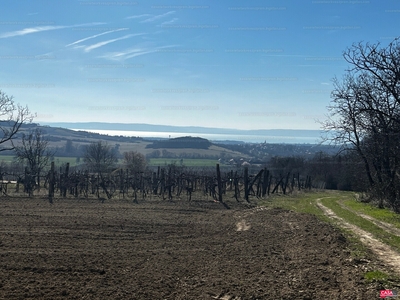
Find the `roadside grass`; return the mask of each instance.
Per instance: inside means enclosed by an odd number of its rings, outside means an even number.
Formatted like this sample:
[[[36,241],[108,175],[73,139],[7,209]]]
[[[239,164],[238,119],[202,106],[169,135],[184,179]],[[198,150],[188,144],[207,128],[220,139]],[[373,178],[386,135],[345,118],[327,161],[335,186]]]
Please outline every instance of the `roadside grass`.
[[[315,215],[326,222],[331,220],[323,214],[323,213],[315,204],[316,199],[324,197],[328,197],[331,193],[323,192],[311,192],[303,191],[303,192],[287,195],[280,195],[282,194],[273,195],[266,199],[259,201],[259,205],[274,208],[281,208],[291,210],[302,213],[306,213]]]
[[[400,251],[400,237],[388,233],[371,222],[341,207],[337,201],[341,201],[350,207],[355,211],[367,214],[371,211],[370,216],[380,219],[393,224],[393,220],[398,220],[398,216],[388,210],[383,211],[368,204],[357,202],[352,192],[334,191],[307,192],[303,191],[294,195],[275,195],[259,202],[260,205],[271,207],[277,207],[292,210],[297,212],[313,214],[323,221],[327,222],[340,229],[346,237],[349,243],[349,250],[352,257],[358,260],[369,259],[371,252],[369,248],[361,242],[358,236],[348,229],[341,228],[337,225],[336,221],[329,218],[323,214],[322,210],[316,206],[317,199],[321,199],[320,202],[346,221],[359,227],[371,233],[378,239],[391,246],[398,251]],[[365,273],[364,279],[368,282],[377,282],[384,285],[395,282],[399,282],[400,278],[394,274],[388,274],[378,270],[373,270]]]
[[[353,224],[366,231],[372,234],[376,238],[389,245],[396,249],[398,251],[400,251],[400,237],[389,233],[376,225],[370,221],[369,221],[346,209],[342,208],[337,201],[341,199],[336,198],[327,198],[321,199],[321,203],[335,212],[335,214],[342,218],[349,223]]]
[[[386,208],[385,209],[381,209],[368,203],[363,203],[358,201],[354,199],[345,199],[342,203],[346,206],[355,211],[359,212],[372,217],[378,220],[391,224],[396,227],[400,229],[400,214],[396,214],[396,213]]]
[[[370,249],[364,244],[362,243],[358,237],[353,232],[348,229],[340,228],[340,229],[344,234],[349,242],[349,249],[352,257],[358,259],[365,259],[367,258],[369,253],[370,253]]]
[[[261,201],[259,204],[270,207],[278,207],[315,215],[322,220],[334,224],[335,222],[325,216],[321,210],[316,205],[316,200],[319,199],[323,205],[329,208],[337,215],[349,223],[355,225],[364,230],[373,234],[376,238],[389,245],[400,252],[400,237],[390,233],[381,228],[370,221],[363,218],[355,213],[340,206],[339,201],[340,201],[356,212],[360,212],[375,218],[400,227],[400,216],[387,209],[380,209],[366,203],[356,202],[353,192],[331,191],[323,191],[321,192],[303,192],[293,195],[277,195]],[[364,250],[360,249],[361,253]]]
[[[302,213],[313,214],[323,221],[331,224],[340,229],[349,241],[349,251],[354,258],[362,259],[367,257],[368,249],[357,237],[354,233],[349,230],[336,226],[335,221],[325,216],[321,209],[316,206],[316,200],[321,198],[334,199],[338,200],[344,195],[348,194],[347,192],[335,191],[322,191],[318,192],[312,191],[311,192],[303,191],[302,192],[294,195],[293,194],[286,196],[279,195],[273,196],[259,203],[261,205],[274,208],[282,208],[291,210]]]
[[[370,271],[365,273],[364,277],[367,281],[368,282],[378,282],[383,284],[387,284],[391,278],[392,276],[389,275],[383,272],[378,270],[373,270],[375,271]]]
[[[379,270],[371,270],[373,271],[369,271],[364,274],[364,278],[367,282],[372,283],[370,282],[375,282],[379,284],[383,287],[391,288],[395,287],[399,287],[400,278],[398,275],[385,273]]]

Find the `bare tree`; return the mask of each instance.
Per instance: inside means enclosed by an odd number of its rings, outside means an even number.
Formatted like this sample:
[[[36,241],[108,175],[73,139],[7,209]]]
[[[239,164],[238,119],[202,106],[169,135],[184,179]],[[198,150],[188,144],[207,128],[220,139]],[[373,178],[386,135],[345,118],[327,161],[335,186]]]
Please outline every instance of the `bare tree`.
[[[147,163],[146,161],[146,157],[142,154],[138,152],[134,151],[128,151],[130,152],[125,152],[123,153],[123,157],[124,165],[132,172],[144,172],[146,168]]]
[[[94,172],[101,174],[108,171],[113,167],[114,167],[118,160],[116,154],[108,144],[102,141],[98,141],[90,144],[86,148],[84,154],[84,161],[89,168]]]
[[[84,161],[91,171],[96,172],[100,180],[99,183],[100,186],[106,194],[109,199],[111,198],[115,190],[115,184],[108,176],[104,176],[104,174],[110,171],[115,165],[118,161],[117,152],[112,148],[105,142],[99,141],[89,144],[86,148],[84,154]]]
[[[17,160],[22,163],[25,164],[31,177],[36,178],[36,182],[39,188],[40,186],[40,177],[43,171],[47,166],[51,160],[54,156],[54,152],[48,148],[48,142],[43,135],[42,131],[38,127],[37,129],[32,130],[27,133],[22,133],[21,144],[17,145],[14,150]]]
[[[34,116],[30,112],[28,108],[16,103],[15,102],[12,96],[7,96],[4,92],[0,90],[0,151],[13,150],[15,147],[12,141],[17,137],[17,133],[20,131],[21,127],[24,123],[28,123],[32,122]]]
[[[343,56],[350,66],[342,80],[334,79],[334,89],[331,94],[332,102],[328,108],[330,112],[329,119],[321,125],[329,134],[328,140],[343,145],[344,149],[356,152],[362,161],[372,194],[376,198],[385,199],[387,205],[400,212],[400,150],[398,146],[400,142],[400,41],[397,37],[387,47],[383,47],[379,44],[355,44],[344,52]],[[384,203],[380,201],[380,207]]]

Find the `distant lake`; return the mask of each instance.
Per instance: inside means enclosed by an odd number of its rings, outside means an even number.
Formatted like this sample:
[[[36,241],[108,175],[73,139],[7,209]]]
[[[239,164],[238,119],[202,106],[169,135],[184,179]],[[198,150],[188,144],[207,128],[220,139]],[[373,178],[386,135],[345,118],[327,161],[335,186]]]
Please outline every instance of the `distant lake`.
[[[247,135],[225,134],[194,133],[184,132],[162,132],[140,131],[111,130],[82,129],[69,128],[69,129],[77,131],[84,131],[114,136],[126,136],[130,137],[153,138],[174,138],[188,136],[199,137],[207,139],[211,141],[223,141],[227,140],[232,141],[242,141],[248,143],[262,143],[264,142],[271,143],[304,144],[316,144],[320,142],[320,136],[284,136],[262,135]]]

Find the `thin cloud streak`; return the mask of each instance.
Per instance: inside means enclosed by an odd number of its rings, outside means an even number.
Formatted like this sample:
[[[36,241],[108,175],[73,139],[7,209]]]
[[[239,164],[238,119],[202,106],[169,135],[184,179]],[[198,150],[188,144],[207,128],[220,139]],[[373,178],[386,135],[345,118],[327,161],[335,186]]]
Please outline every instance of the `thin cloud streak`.
[[[141,14],[143,15],[138,15],[126,17],[125,19],[133,19],[145,17],[152,16],[149,14]]]
[[[153,48],[154,49],[144,48],[138,48],[128,49],[122,52],[117,52],[109,53],[103,56],[100,57],[103,58],[111,60],[124,60],[128,59],[142,55],[158,52],[160,49],[176,47],[176,45],[168,45],[170,46],[165,46]]]
[[[167,16],[175,13],[175,11],[169,11],[169,12],[159,15],[157,15],[155,16],[142,21],[139,23],[147,23],[152,22]]]
[[[107,23],[94,22],[94,23],[63,26],[41,26],[37,27],[25,28],[21,30],[3,33],[4,34],[0,34],[0,38],[6,38],[25,35],[35,33],[46,31],[62,29],[86,26],[90,25],[91,26],[99,25],[103,25]]]
[[[100,57],[103,58],[111,60],[116,60],[118,61],[137,56],[155,52],[157,50],[151,50],[139,48],[134,48],[136,49],[132,49],[121,52],[115,52],[109,53],[103,56]],[[128,54],[132,54],[133,52],[133,56]]]
[[[137,36],[145,34],[146,33],[141,33],[137,34],[132,34],[126,35],[122,37],[105,41],[94,44],[85,48],[85,52],[89,52],[94,49],[96,49],[111,43],[121,40],[129,38],[135,36]]]
[[[120,28],[122,29],[118,29],[105,32],[88,37],[74,42],[67,45],[64,47],[68,47],[82,42],[87,40],[91,39],[107,34],[124,30],[128,30],[130,28]]]
[[[168,21],[162,23],[161,26],[164,25],[171,24],[177,21],[179,19],[177,18],[173,18],[172,20]]]

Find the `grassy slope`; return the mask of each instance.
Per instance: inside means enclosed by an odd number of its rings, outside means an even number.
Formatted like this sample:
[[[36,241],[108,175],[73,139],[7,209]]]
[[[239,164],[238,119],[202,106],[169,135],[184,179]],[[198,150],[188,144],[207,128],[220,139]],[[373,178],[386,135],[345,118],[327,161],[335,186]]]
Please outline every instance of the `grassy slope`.
[[[355,198],[355,193],[335,191],[326,191],[324,192],[308,192],[287,196],[275,196],[261,202],[260,204],[270,207],[279,207],[296,211],[315,215],[322,220],[334,224],[334,221],[325,216],[322,212],[316,205],[317,199],[321,199],[321,203],[335,212],[335,214],[342,218],[349,223],[356,225],[362,229],[371,233],[379,240],[389,245],[395,250],[400,251],[400,237],[389,233],[377,226],[373,223],[357,215],[355,211],[367,215],[400,228],[400,216],[387,209],[379,209],[369,204],[358,202]],[[354,256],[358,258],[362,258],[366,257],[367,249],[359,240],[356,236],[347,230],[343,230],[347,237],[351,243],[351,250]],[[377,281],[382,283],[386,283],[400,280],[397,275],[390,275],[378,270],[374,270],[366,273],[365,278],[370,281]],[[341,207],[338,202],[342,203],[353,210],[353,212]]]
[[[359,202],[355,200],[354,193],[335,191],[327,191],[325,192],[319,192],[303,193],[292,196],[277,196],[263,202],[262,205],[285,208],[300,212],[309,213],[313,214],[326,221],[332,222],[328,218],[324,216],[322,212],[316,205],[316,200],[321,198],[321,203],[335,212],[335,214],[342,218],[349,223],[356,225],[362,229],[371,233],[378,239],[386,243],[400,252],[400,237],[389,233],[379,227],[372,222],[365,219],[353,212],[341,207],[338,201],[342,202],[347,206],[356,212],[362,213],[400,228],[400,216],[387,209],[380,209],[368,204]]]

